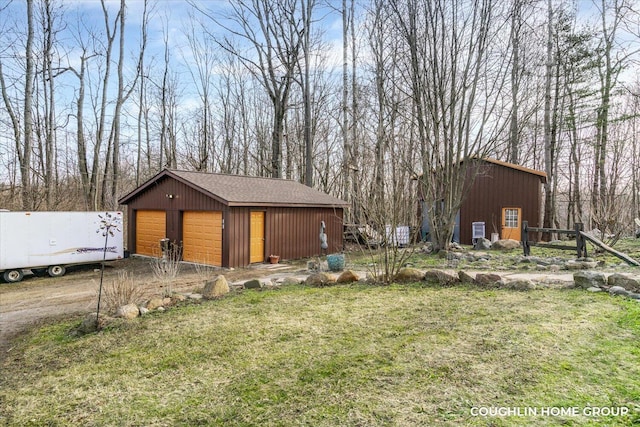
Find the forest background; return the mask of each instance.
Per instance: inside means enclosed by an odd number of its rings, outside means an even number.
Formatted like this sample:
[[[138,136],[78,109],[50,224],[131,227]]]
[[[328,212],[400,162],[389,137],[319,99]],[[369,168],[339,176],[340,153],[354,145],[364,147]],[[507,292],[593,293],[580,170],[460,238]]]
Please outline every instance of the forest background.
[[[418,225],[418,186],[427,200],[442,200],[428,209],[437,246],[449,245],[455,215],[464,197],[465,158],[486,156],[545,171],[543,225],[566,228],[578,221],[616,237],[633,231],[633,218],[640,216],[640,81],[637,73],[640,44],[640,2],[629,0],[231,0],[227,1],[95,0],[1,0],[0,11],[0,208],[15,210],[90,210],[119,208],[116,200],[164,168],[290,178],[349,201],[345,222]]]

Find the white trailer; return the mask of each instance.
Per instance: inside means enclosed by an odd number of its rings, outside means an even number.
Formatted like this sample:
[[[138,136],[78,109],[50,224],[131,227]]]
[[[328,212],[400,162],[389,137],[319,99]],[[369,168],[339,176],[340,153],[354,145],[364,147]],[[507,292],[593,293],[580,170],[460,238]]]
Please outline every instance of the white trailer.
[[[46,272],[52,277],[57,277],[65,274],[67,266],[122,259],[124,255],[122,224],[122,212],[116,211],[104,212],[16,212],[2,211],[0,215],[0,271],[5,282],[13,283],[22,280],[25,270],[31,270],[35,273]]]

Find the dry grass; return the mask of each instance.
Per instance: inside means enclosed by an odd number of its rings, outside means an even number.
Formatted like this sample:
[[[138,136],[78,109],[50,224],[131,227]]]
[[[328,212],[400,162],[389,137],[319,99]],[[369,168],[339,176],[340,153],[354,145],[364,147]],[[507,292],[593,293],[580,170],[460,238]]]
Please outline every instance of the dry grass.
[[[114,313],[120,307],[132,303],[140,304],[145,299],[146,293],[143,287],[138,284],[131,274],[123,270],[117,272],[117,277],[106,284],[103,288],[102,300],[107,312]]]
[[[278,291],[242,293],[214,302],[188,306],[114,327],[96,335],[72,339],[68,333],[70,323],[40,329],[23,342],[1,370],[8,373],[0,384],[0,421],[13,425],[312,425],[324,426],[347,425],[549,425],[626,425],[640,421],[640,351],[638,347],[640,305],[635,302],[577,291],[482,291],[470,288],[378,287],[348,286],[319,289],[292,286]],[[627,406],[633,413],[619,418],[505,417],[472,417],[471,408],[481,406],[516,407],[588,406]]]

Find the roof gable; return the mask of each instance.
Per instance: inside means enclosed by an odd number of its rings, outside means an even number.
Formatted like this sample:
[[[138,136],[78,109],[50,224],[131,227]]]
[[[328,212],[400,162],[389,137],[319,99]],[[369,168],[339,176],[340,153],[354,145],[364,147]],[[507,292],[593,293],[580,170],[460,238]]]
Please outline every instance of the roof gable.
[[[344,201],[294,181],[281,179],[186,171],[165,169],[161,172],[119,200],[119,204],[126,204],[155,183],[162,179],[173,178],[215,199],[228,206],[309,206],[342,207],[348,205]]]
[[[545,172],[529,168],[512,163],[502,161],[487,157],[481,158],[483,161],[512,169],[539,176],[542,182],[546,182],[547,176]]]

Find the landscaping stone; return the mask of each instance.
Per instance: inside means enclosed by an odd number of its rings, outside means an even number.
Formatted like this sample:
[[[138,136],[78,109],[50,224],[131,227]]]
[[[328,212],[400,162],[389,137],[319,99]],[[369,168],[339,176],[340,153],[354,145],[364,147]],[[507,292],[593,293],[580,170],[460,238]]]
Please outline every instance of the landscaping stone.
[[[202,294],[196,293],[191,293],[186,295],[188,299],[193,300],[202,300],[203,298]]]
[[[433,251],[433,243],[429,242],[425,242],[422,246],[420,250],[422,252],[426,254],[431,254]]]
[[[491,245],[492,245],[490,240],[485,238],[479,238],[481,239],[477,239],[473,247],[473,249],[478,250],[487,250],[491,249]]]
[[[477,273],[475,279],[475,283],[482,286],[495,285],[502,283],[502,278],[498,274],[492,273]]]
[[[126,305],[122,306],[117,309],[115,317],[127,319],[131,319],[135,318],[139,316],[139,308],[135,303],[131,303]]]
[[[620,273],[616,273],[608,276],[607,282],[609,286],[620,286],[628,290],[633,290],[640,289],[640,282],[636,279]]]
[[[220,298],[229,293],[230,289],[229,285],[224,275],[220,275],[215,278],[211,280],[206,281],[202,294],[204,298],[209,299]]]
[[[173,303],[182,302],[186,300],[186,297],[182,294],[175,294],[171,296],[172,302]]]
[[[269,279],[261,279],[262,289],[271,290],[275,290],[280,288],[280,285],[276,283]]]
[[[479,252],[468,252],[464,257],[464,259],[470,262],[480,262],[489,261],[492,257],[489,253],[483,252],[477,251]]]
[[[627,296],[632,299],[636,300],[640,300],[640,293],[629,292]]]
[[[261,289],[263,285],[261,281],[257,279],[252,279],[245,282],[244,283],[244,288],[247,289]]]
[[[395,280],[399,282],[405,283],[410,282],[418,282],[424,280],[424,273],[417,269],[409,267],[405,267],[400,269],[396,275]]]
[[[458,277],[461,283],[469,284],[470,283],[474,283],[475,279],[469,274],[464,271],[460,270],[458,273]]]
[[[336,282],[336,279],[332,276],[326,273],[321,272],[309,275],[305,281],[306,285],[318,287],[327,286]]]
[[[139,310],[140,316],[143,316],[149,313],[149,309],[145,307],[139,307]]]
[[[576,260],[571,260],[567,261],[564,265],[566,269],[571,270],[587,270],[592,269],[597,267],[597,262],[590,260],[586,259],[584,260],[578,259]]]
[[[609,288],[609,294],[613,296],[614,295],[629,296],[630,292],[628,291],[624,288],[620,286],[611,286],[613,287]]]
[[[164,302],[163,298],[156,297],[149,300],[146,305],[146,308],[151,311],[155,310],[159,307],[163,306]]]
[[[536,289],[536,286],[533,281],[526,279],[518,279],[511,281],[507,282],[504,287],[508,289],[516,290],[520,291],[524,291]]]
[[[516,240],[510,239],[503,239],[495,242],[491,244],[491,249],[498,250],[511,250],[515,249],[520,248],[520,242]]]
[[[460,282],[459,276],[451,274],[444,271],[438,270],[428,270],[424,275],[424,280],[431,282],[436,282],[441,285],[447,286],[456,283]]]
[[[289,276],[289,277],[284,278],[280,283],[283,285],[297,285],[303,282],[302,281],[302,280],[296,277]]]
[[[590,287],[586,289],[589,292],[598,293],[603,291],[602,288],[598,287]]]
[[[356,273],[351,270],[346,270],[339,275],[336,281],[338,283],[344,284],[345,283],[351,283],[359,281],[359,277]]]
[[[607,284],[607,280],[604,274],[599,272],[585,271],[578,271],[573,274],[573,277],[575,286],[581,288],[586,289],[590,287],[603,287]]]

